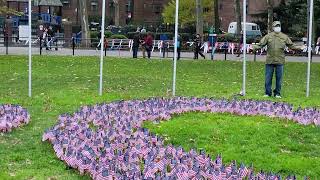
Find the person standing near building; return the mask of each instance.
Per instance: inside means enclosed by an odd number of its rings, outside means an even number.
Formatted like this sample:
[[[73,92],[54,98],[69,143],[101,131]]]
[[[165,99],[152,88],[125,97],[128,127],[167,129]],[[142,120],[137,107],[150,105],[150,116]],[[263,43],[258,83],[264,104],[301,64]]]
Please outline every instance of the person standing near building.
[[[200,54],[205,60],[205,55],[201,52],[201,48],[202,44],[200,34],[197,34],[195,39],[194,40],[194,59],[198,59],[198,55]]]
[[[275,72],[276,78],[276,87],[273,92],[275,97],[277,98],[281,98],[281,90],[283,75],[285,61],[285,57],[284,50],[287,47],[293,49],[297,49],[299,48],[295,46],[287,35],[281,32],[281,24],[279,21],[275,21],[274,23],[273,21],[273,32],[270,33],[263,37],[260,42],[256,45],[253,46],[253,51],[255,51],[264,47],[267,46],[267,55],[265,69],[265,93],[264,97],[271,97],[272,95],[272,81],[274,72]]]
[[[49,43],[48,36],[48,30],[45,26],[43,30],[43,36],[42,34],[43,38],[42,36],[44,47],[47,49],[45,50],[49,50],[48,43],[49,45],[48,41]]]
[[[133,43],[132,48],[133,54],[133,58],[137,58],[138,51],[140,44],[140,33],[138,32],[136,32],[133,38]]]
[[[162,34],[160,35],[161,47],[162,53],[162,57],[165,58],[165,55],[167,47],[166,43],[167,43],[168,38],[166,34]]]
[[[209,40],[211,47],[211,60],[215,60],[214,59],[215,52],[217,47],[216,48],[217,40],[217,34],[213,34],[213,31],[212,31],[209,36]]]

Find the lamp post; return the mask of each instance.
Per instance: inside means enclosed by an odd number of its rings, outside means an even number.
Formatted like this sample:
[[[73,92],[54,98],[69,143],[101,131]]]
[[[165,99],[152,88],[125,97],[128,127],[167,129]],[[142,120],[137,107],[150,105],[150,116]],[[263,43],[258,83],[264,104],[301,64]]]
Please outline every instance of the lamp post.
[[[247,47],[246,38],[246,23],[247,7],[247,0],[243,0],[243,81],[241,95],[244,96],[246,95],[246,45]]]
[[[28,52],[29,62],[29,66],[28,64],[29,71],[28,69],[29,73],[29,79],[28,83],[29,87],[28,92],[29,97],[33,96],[32,95],[32,59],[31,44],[32,38],[31,40],[32,32],[32,27],[31,25],[32,21],[31,12],[32,10],[31,5],[32,1],[30,0],[28,2],[28,22],[29,28],[28,26],[29,34],[28,32],[29,36],[29,40],[28,38],[29,44]]]
[[[173,82],[172,95],[175,96],[176,94],[176,73],[177,57],[177,49],[178,43],[177,45],[178,39],[178,30],[179,24],[178,26],[179,20],[178,21],[179,11],[179,0],[176,0],[175,22],[175,35],[174,52],[174,57],[173,74]]]
[[[307,76],[307,82],[306,93],[306,97],[309,97],[310,95],[310,81],[311,67],[312,49],[312,41],[313,23],[313,14],[314,2],[313,0],[309,0],[309,14],[308,31],[309,29],[308,36],[308,59]]]
[[[103,88],[103,64],[104,56],[103,58],[104,52],[103,53],[104,49],[104,38],[105,34],[104,36],[105,28],[105,0],[103,0],[102,7],[102,18],[101,35],[101,43],[100,60],[100,73],[99,90],[99,95],[102,96]]]

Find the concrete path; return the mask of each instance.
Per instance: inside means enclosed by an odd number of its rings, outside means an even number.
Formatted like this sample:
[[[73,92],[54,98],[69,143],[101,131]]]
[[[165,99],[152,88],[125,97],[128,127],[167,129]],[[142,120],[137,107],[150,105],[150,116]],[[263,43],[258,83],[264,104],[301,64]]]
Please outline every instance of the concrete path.
[[[42,52],[42,55],[54,55],[54,56],[58,55],[65,56],[72,55],[72,49],[66,48],[61,48],[57,51],[53,50],[49,50],[49,51],[44,49]],[[100,56],[100,52],[99,50],[77,49],[75,51],[75,56]],[[107,56],[110,57],[126,57],[124,58],[132,57],[132,53],[128,51],[122,51],[114,50],[112,51],[108,50],[107,52]],[[9,47],[8,52],[9,55],[27,55],[28,51],[28,47]],[[307,57],[303,56],[287,56],[286,59],[289,62],[307,62]],[[181,53],[182,59],[188,60],[192,60],[193,56],[193,52],[183,52]],[[235,56],[237,55],[227,54],[227,60],[240,61],[242,60],[242,55],[239,57]],[[223,60],[225,59],[225,55],[223,54],[216,54],[214,58],[216,60]],[[162,57],[159,52],[153,52],[152,55],[152,59],[158,59]],[[256,57],[257,61],[265,61],[266,57],[265,55],[257,55]],[[40,48],[32,48],[32,52],[35,56],[40,54],[39,49]],[[6,48],[2,46],[1,48],[0,46],[0,55],[5,55],[6,53]],[[254,55],[250,54],[246,56],[248,61],[253,61],[254,59]],[[314,56],[313,58],[313,62],[320,62],[320,56]],[[173,56],[173,53],[169,51],[168,55],[170,60]],[[206,58],[209,59],[211,58],[210,54],[206,54]],[[142,57],[142,53],[141,50],[138,54],[139,57]],[[201,59],[203,58],[198,58]]]

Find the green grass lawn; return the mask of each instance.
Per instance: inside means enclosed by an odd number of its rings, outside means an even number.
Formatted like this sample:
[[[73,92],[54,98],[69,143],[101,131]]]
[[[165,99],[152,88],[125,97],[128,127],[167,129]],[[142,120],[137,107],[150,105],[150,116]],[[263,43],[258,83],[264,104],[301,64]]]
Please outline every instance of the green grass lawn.
[[[19,104],[27,108],[31,114],[31,122],[26,126],[13,131],[9,134],[0,134],[0,179],[89,179],[89,176],[80,176],[77,171],[71,170],[55,157],[52,147],[46,142],[41,142],[42,135],[44,130],[54,125],[59,114],[74,111],[84,104],[93,104],[99,102],[108,102],[119,99],[147,98],[153,96],[170,96],[172,79],[172,61],[151,60],[153,61],[107,58],[104,65],[104,96],[98,96],[99,66],[99,58],[92,57],[34,56],[33,61],[33,98],[27,98],[28,88],[27,56],[0,56],[0,103],[14,103]],[[311,126],[305,127],[289,123],[280,122],[261,117],[237,117],[225,114],[219,115],[192,113],[175,118],[169,122],[161,123],[161,127],[148,125],[152,130],[161,134],[167,134],[170,142],[176,145],[180,144],[187,148],[205,148],[208,152],[213,154],[222,153],[226,163],[232,159],[249,164],[253,162],[255,167],[269,170],[280,171],[285,174],[292,172],[302,175],[310,175],[314,177],[320,177],[319,151],[319,128]],[[224,97],[229,98],[241,91],[242,67],[242,62],[179,61],[177,72],[177,95],[181,96],[216,97]],[[289,102],[297,106],[320,106],[320,64],[312,64],[311,89],[311,98],[305,98],[306,63],[288,63],[285,67],[285,74],[283,86],[283,101]],[[248,71],[247,98],[256,99],[262,99],[264,82],[264,64],[256,62],[257,63],[248,63]],[[193,138],[192,143],[188,142]]]
[[[275,172],[279,172],[283,175],[296,174],[302,179],[304,175],[314,177],[320,177],[320,143],[320,128],[312,126],[304,127],[294,123],[287,123],[282,120],[263,117],[241,117],[228,114],[193,113],[189,113],[175,118],[171,121],[163,122],[158,125],[150,123],[146,123],[145,127],[165,138],[165,143],[169,144],[180,145],[188,150],[192,149],[204,149],[214,157],[221,152],[225,163],[230,163],[235,159],[238,163],[242,162],[248,166],[252,163],[256,171],[264,170]]]

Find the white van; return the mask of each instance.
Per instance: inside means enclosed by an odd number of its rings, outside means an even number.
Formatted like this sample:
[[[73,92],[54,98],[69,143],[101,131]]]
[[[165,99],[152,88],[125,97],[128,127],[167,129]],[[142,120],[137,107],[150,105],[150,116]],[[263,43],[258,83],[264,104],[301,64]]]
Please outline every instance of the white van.
[[[246,23],[246,32],[248,37],[254,37],[252,38],[261,37],[262,35],[262,34],[260,30],[260,27],[255,23]],[[229,25],[228,29],[228,33],[231,34],[236,34],[237,30],[237,22],[231,22]],[[242,30],[243,28],[243,22],[242,24]]]

